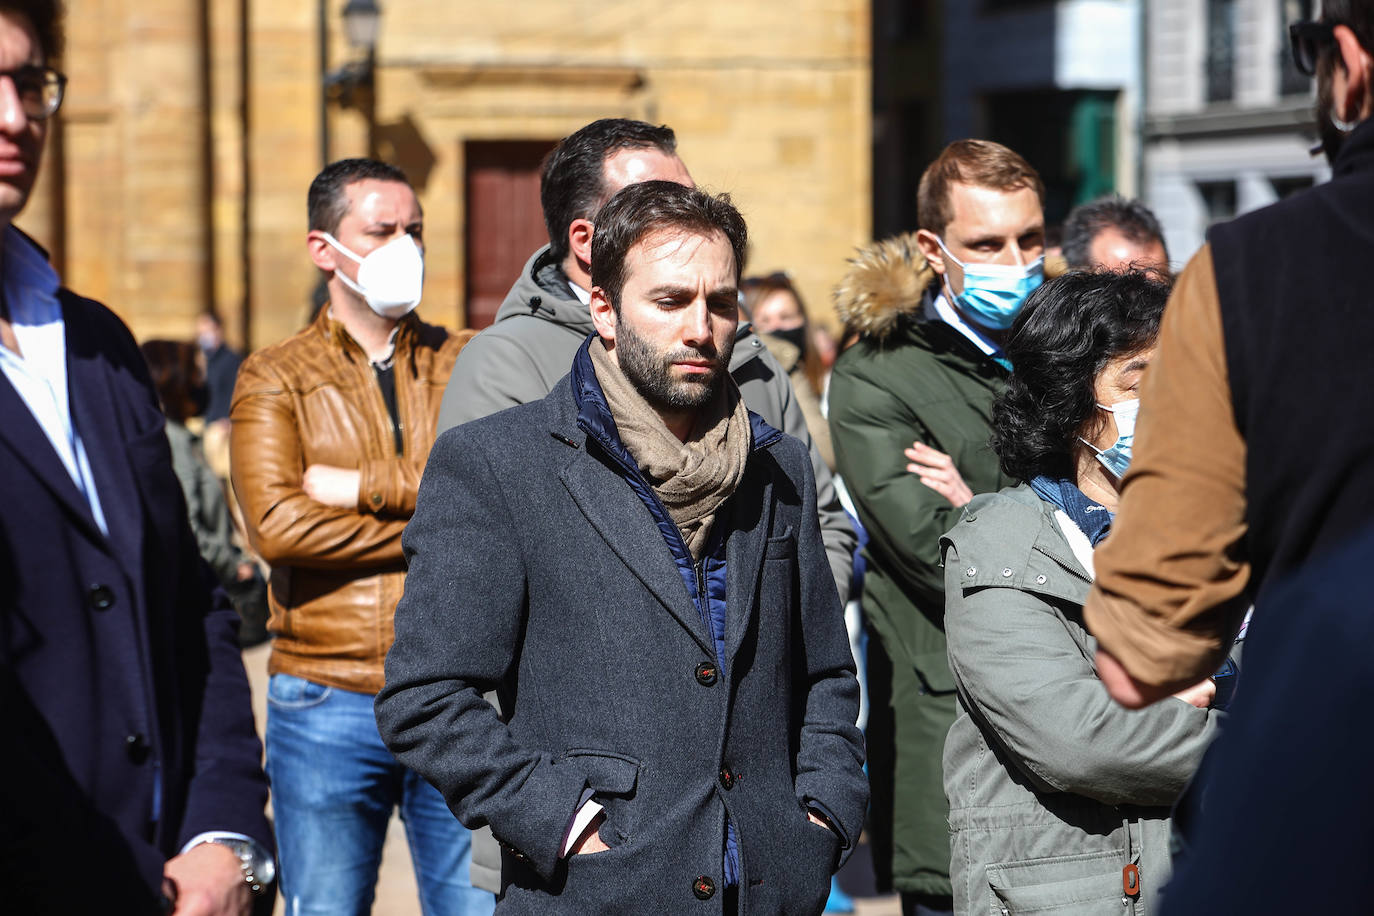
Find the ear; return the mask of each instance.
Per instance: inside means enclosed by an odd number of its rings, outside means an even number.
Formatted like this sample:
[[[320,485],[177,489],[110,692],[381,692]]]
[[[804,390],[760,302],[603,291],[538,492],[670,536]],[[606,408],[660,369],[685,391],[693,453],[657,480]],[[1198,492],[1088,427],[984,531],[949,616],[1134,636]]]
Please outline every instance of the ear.
[[[595,330],[610,350],[616,339],[617,316],[606,292],[600,287],[594,287],[590,293],[589,309]]]
[[[1371,101],[1371,77],[1374,73],[1374,63],[1369,52],[1365,50],[1350,28],[1344,25],[1336,25],[1333,31],[1346,75],[1346,91],[1343,106],[1339,97],[1334,101],[1344,109],[1335,112],[1342,120],[1359,121],[1369,116],[1374,105]]]
[[[943,276],[946,271],[946,266],[943,252],[934,233],[928,230],[923,229],[918,231],[916,235],[918,245],[927,262],[937,274]]]
[[[569,249],[581,264],[590,264],[592,239],[594,232],[594,225],[590,220],[579,218],[572,221],[569,226],[568,235]]]
[[[311,230],[307,236],[307,247],[312,261],[316,267],[323,271],[331,272],[336,269],[336,259],[342,257],[324,237],[324,233],[318,230]]]

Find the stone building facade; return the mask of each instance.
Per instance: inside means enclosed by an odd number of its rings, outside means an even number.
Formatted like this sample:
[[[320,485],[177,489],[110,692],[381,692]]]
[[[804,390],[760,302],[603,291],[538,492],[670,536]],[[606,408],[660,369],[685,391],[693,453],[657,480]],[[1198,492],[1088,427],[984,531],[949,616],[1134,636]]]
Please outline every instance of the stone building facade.
[[[1308,154],[1315,140],[1312,81],[1296,72],[1290,59],[1286,27],[1289,22],[1311,15],[1312,3],[1299,0],[1151,0],[1147,5],[1147,84],[1143,150],[1144,198],[1161,219],[1172,260],[1180,266],[1202,245],[1209,225],[1257,208],[1330,177],[1325,158]]]
[[[669,124],[677,131],[682,155],[700,186],[733,193],[752,230],[750,271],[790,271],[817,317],[828,318],[829,293],[853,247],[867,241],[871,227],[870,21],[868,0],[797,0],[787,3],[566,0],[385,0],[372,88],[322,103],[324,73],[352,60],[335,0],[67,0],[68,95],[47,152],[42,184],[19,224],[47,245],[70,286],[110,303],[140,336],[190,337],[194,314],[209,305],[224,317],[232,344],[253,347],[277,341],[305,323],[317,278],[304,250],[306,188],[324,159],[373,153],[404,168],[416,184],[426,216],[427,280],[421,315],[456,328],[488,319],[490,289],[509,285],[539,228],[535,176],[540,155],[559,138],[598,116],[628,116]]]

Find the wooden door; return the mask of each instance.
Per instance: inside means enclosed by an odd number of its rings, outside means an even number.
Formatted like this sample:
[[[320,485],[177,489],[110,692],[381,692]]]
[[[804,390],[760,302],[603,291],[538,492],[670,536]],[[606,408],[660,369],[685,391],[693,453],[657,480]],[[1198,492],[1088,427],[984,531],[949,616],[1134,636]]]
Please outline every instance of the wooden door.
[[[539,199],[540,164],[556,141],[472,141],[465,143],[466,243],[466,327],[480,329],[492,324],[499,307],[531,254],[548,241]]]

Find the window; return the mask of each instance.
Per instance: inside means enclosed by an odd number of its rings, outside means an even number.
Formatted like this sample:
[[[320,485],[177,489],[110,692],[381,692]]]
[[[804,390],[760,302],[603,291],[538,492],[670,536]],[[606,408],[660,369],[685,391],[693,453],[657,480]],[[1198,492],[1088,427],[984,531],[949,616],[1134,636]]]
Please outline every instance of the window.
[[[983,11],[993,13],[1023,8],[1042,7],[1048,5],[1052,0],[983,0],[982,5]]]
[[[1291,23],[1310,18],[1312,14],[1312,0],[1279,0],[1278,4],[1280,36],[1278,52],[1279,96],[1305,95],[1310,92],[1312,83],[1310,78],[1299,72],[1294,64],[1288,38],[1288,27]]]
[[[1301,176],[1290,176],[1279,178],[1271,178],[1270,182],[1277,197],[1283,199],[1295,193],[1311,188],[1316,184],[1313,175],[1303,175]]]
[[[1197,187],[1205,207],[1208,226],[1235,218],[1237,203],[1237,190],[1235,181],[1220,181],[1198,182]]]
[[[1235,0],[1208,0],[1207,7],[1206,101],[1211,102],[1231,101],[1234,96],[1235,20]]]

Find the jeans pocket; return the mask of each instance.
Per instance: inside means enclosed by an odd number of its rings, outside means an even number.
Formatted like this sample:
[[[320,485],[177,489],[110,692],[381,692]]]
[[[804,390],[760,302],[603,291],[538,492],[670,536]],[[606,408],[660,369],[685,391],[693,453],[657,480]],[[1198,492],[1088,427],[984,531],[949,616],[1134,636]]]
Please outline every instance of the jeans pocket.
[[[320,705],[327,700],[333,691],[332,687],[315,683],[289,674],[278,673],[272,675],[269,679],[267,698],[269,705],[284,709],[305,709]]]

